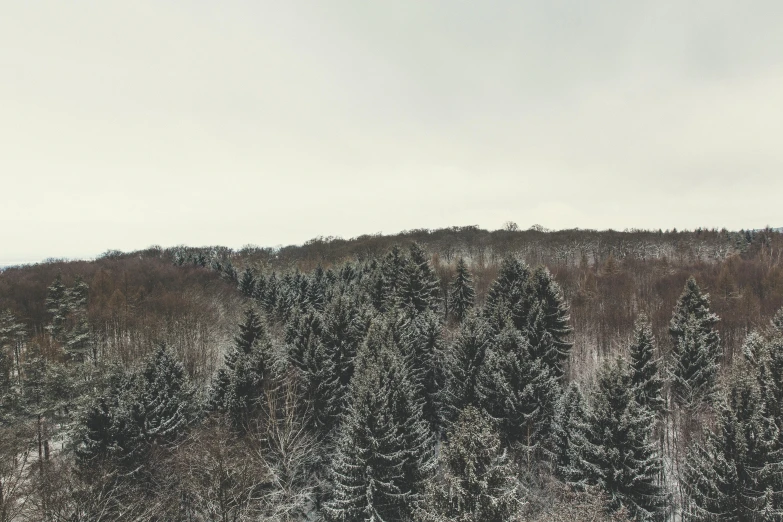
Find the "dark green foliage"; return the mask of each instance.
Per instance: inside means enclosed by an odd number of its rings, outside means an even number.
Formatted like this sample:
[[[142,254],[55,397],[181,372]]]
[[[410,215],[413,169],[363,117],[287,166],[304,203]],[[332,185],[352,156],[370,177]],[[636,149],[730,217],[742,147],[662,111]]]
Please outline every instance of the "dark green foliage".
[[[601,486],[612,497],[611,508],[616,509],[626,507],[637,520],[659,520],[663,518],[667,497],[659,482],[662,472],[662,461],[652,434],[655,418],[653,413],[637,403],[628,369],[622,359],[617,359],[614,363],[610,363],[600,370],[594,399],[591,432],[594,452],[588,459],[593,467],[595,474],[587,477],[587,482]]]
[[[783,335],[783,307],[776,312],[776,313],[771,322],[773,326],[779,334]]]
[[[540,267],[533,272],[532,283],[535,299],[539,307],[534,313],[530,312],[528,324],[534,335],[528,336],[531,344],[556,377],[562,378],[564,373],[563,363],[568,359],[573,344],[570,339],[573,329],[570,324],[569,310],[562,291],[558,283],[554,281],[548,269]],[[541,334],[541,322],[547,337]]]
[[[105,395],[99,396],[84,416],[82,436],[76,452],[80,462],[87,470],[95,461],[109,460],[131,473],[144,463],[150,448],[175,442],[184,432],[198,414],[194,393],[181,364],[173,358],[171,352],[162,344],[140,370],[128,375],[119,375],[113,382]]]
[[[498,334],[495,340],[486,352],[486,357],[479,370],[477,390],[480,405],[498,424],[501,437],[508,445],[520,443],[529,451],[535,450],[542,443],[546,442],[554,409],[559,393],[559,384],[542,361],[531,357],[528,342],[522,334],[512,328],[507,328]]]
[[[660,375],[660,359],[655,358],[655,340],[653,336],[651,327],[646,317],[640,317],[637,321],[631,343],[629,347],[631,381],[636,391],[635,395],[637,401],[641,406],[646,407],[657,414],[662,413],[665,407],[665,400],[663,396],[663,390],[664,382]]]
[[[448,301],[450,314],[459,322],[462,322],[467,316],[470,310],[474,307],[475,301],[475,292],[471,275],[463,258],[459,258],[457,262],[455,279],[450,285]]]
[[[247,297],[252,297],[256,289],[256,284],[255,277],[253,271],[249,268],[245,268],[241,273],[241,274],[238,278],[238,288],[241,294]]]
[[[453,422],[464,408],[470,405],[479,406],[477,389],[480,370],[484,363],[486,354],[492,343],[492,333],[486,321],[480,315],[470,314],[462,324],[458,335],[446,357],[447,379],[446,393],[444,398],[446,419]]]
[[[381,320],[374,324],[357,358],[356,373],[350,385],[350,406],[342,426],[333,465],[331,497],[323,509],[327,520],[351,521],[368,520],[407,520],[419,501],[424,481],[432,470],[432,441],[415,385],[404,362],[403,347],[396,344],[393,322]]]
[[[594,477],[598,475],[598,471],[590,461],[591,456],[595,455],[597,450],[592,444],[590,435],[591,423],[591,412],[579,385],[575,383],[571,383],[561,396],[556,405],[552,428],[551,441],[551,447],[555,462],[555,472],[567,484],[584,489],[589,477]]]
[[[682,481],[689,500],[685,507],[685,519],[694,521],[779,520],[783,515],[782,493],[783,475],[780,464],[783,459],[779,443],[779,432],[774,420],[765,415],[765,404],[753,373],[749,368],[742,368],[735,371],[726,393],[718,402],[717,411],[718,417],[715,431],[707,431],[705,444],[696,444],[690,449]]]
[[[672,388],[673,397],[676,403],[687,410],[693,410],[711,402],[715,391],[718,365],[714,349],[707,341],[707,337],[702,331],[696,318],[692,316],[690,320],[682,326],[682,336],[676,336],[676,344],[673,351]]]
[[[426,253],[418,243],[413,243],[410,248],[408,261],[405,265],[404,272],[404,278],[399,293],[400,305],[419,314],[426,310],[437,310],[439,303],[440,284],[437,276],[429,263]]]
[[[532,297],[530,270],[526,264],[512,257],[507,257],[502,261],[497,277],[490,287],[485,304],[483,314],[488,320],[493,329],[499,331],[512,324],[517,330],[524,332],[527,330],[529,313]]]
[[[477,409],[471,406],[463,411],[442,449],[438,458],[438,476],[428,485],[424,503],[416,514],[416,519],[425,522],[463,521],[468,522],[502,522],[515,519],[524,503],[524,492],[505,450],[487,418]]]
[[[423,414],[432,432],[439,432],[443,422],[444,394],[444,388],[446,380],[445,357],[442,344],[442,326],[437,315],[431,311],[424,311],[413,320],[409,339],[410,359],[413,380],[420,388],[424,400],[423,409]]]
[[[680,406],[691,409],[710,400],[714,390],[720,352],[720,338],[714,326],[719,320],[718,316],[710,311],[709,295],[702,293],[694,278],[690,277],[686,283],[684,290],[675,307],[669,328],[674,346],[673,356],[674,360],[672,389],[675,400]]]
[[[234,346],[225,354],[225,364],[216,374],[210,390],[209,405],[211,409],[226,414],[236,429],[244,428],[251,415],[258,407],[263,398],[265,382],[269,372],[267,360],[270,354],[269,343],[259,316],[253,308],[248,308],[245,313],[243,322],[238,325],[239,332],[234,339]]]
[[[388,311],[400,305],[402,300],[402,293],[408,278],[406,273],[407,269],[408,261],[399,247],[395,245],[387,255],[383,259],[380,265],[380,281],[375,285],[380,284],[380,293],[379,297],[378,310],[383,311]]]

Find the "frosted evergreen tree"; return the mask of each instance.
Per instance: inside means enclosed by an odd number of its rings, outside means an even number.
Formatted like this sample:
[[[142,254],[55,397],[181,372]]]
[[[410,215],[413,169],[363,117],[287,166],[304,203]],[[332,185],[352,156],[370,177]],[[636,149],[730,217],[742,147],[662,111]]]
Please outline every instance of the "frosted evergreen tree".
[[[705,444],[696,444],[691,448],[686,462],[682,481],[688,500],[684,508],[684,519],[692,521],[780,520],[783,516],[781,501],[783,474],[780,463],[783,458],[778,442],[779,432],[773,421],[764,415],[764,401],[752,372],[746,368],[735,371],[725,395],[718,401],[716,430],[706,432]]]
[[[611,497],[611,507],[616,510],[625,506],[637,520],[662,520],[667,502],[667,496],[659,482],[663,466],[656,442],[651,438],[656,416],[648,409],[637,404],[629,370],[621,358],[600,369],[594,399],[591,432],[595,450],[588,458],[596,474],[587,477],[587,483],[600,485]]]
[[[244,319],[238,326],[238,333],[235,337],[233,347],[226,353],[224,366],[218,370],[210,389],[209,405],[213,409],[225,413],[234,426],[239,429],[243,428],[263,396],[265,380],[268,376],[267,359],[269,355],[270,347],[260,318],[253,308],[248,308],[244,314]]]
[[[427,424],[422,415],[422,405],[404,362],[401,348],[387,342],[395,336],[384,321],[377,321],[357,357],[356,372],[350,386],[350,406],[342,425],[333,464],[331,497],[324,505],[324,515],[327,520],[346,521],[375,520],[379,521],[408,520],[420,500],[424,482],[432,471],[433,447]]]
[[[510,327],[500,332],[486,354],[486,358],[479,371],[477,386],[477,393],[480,405],[498,424],[501,437],[508,444],[520,443],[529,451],[533,451],[547,438],[556,402],[559,395],[559,384],[541,360],[531,358],[529,344],[521,333]]]
[[[598,471],[590,461],[591,456],[596,454],[597,449],[593,446],[590,435],[591,423],[591,415],[589,407],[579,385],[573,381],[566,389],[559,399],[556,406],[553,420],[551,441],[556,473],[563,481],[572,486],[583,488],[588,482],[588,478],[598,476]]]
[[[517,477],[518,473],[512,464],[497,434],[486,417],[475,407],[470,406],[463,411],[438,456],[438,476],[428,483],[423,505],[416,513],[416,519],[422,522],[442,522],[453,521],[476,522],[503,522],[516,519],[524,503],[524,490]]]
[[[489,289],[482,315],[487,318],[494,329],[498,332],[511,323],[518,331],[526,331],[528,324],[528,316],[532,299],[531,278],[530,270],[526,264],[512,257],[507,257],[501,263],[497,278],[493,282]]]
[[[473,280],[464,259],[460,257],[457,262],[455,279],[450,286],[448,299],[449,309],[452,315],[458,322],[462,322],[467,316],[470,310],[474,307],[475,301],[475,291],[473,287]]]
[[[68,303],[67,288],[63,283],[61,275],[59,273],[54,281],[47,289],[47,295],[45,303],[47,312],[51,315],[51,321],[47,329],[55,340],[61,341],[69,312]]]
[[[418,243],[413,243],[409,250],[409,259],[404,269],[404,278],[400,290],[400,298],[402,306],[410,309],[418,313],[428,310],[437,310],[439,303],[440,284],[437,276],[430,264],[425,251]]]
[[[409,262],[398,245],[395,245],[383,259],[380,265],[380,272],[381,298],[379,311],[387,311],[392,309],[400,304],[402,296],[401,295],[407,279],[407,266]]]
[[[446,355],[447,381],[446,393],[444,397],[446,420],[455,421],[461,410],[470,405],[478,406],[478,396],[477,392],[479,373],[485,360],[487,351],[491,347],[493,340],[491,330],[485,319],[472,312],[462,323],[459,334]]]
[[[247,297],[252,297],[254,293],[256,287],[256,283],[254,273],[249,267],[244,269],[238,277],[238,288],[241,294]]]
[[[675,337],[676,343],[673,350],[672,387],[673,398],[677,404],[689,411],[693,411],[703,405],[711,402],[715,390],[718,368],[718,364],[714,346],[710,341],[712,336],[704,333],[697,318],[693,316],[681,327],[682,334]]]
[[[783,335],[783,307],[776,312],[776,313],[772,320],[772,324],[779,334]]]
[[[533,291],[541,311],[529,316],[530,328],[537,333],[535,339],[541,339],[542,346],[537,349],[533,339],[529,339],[534,349],[540,353],[544,361],[558,378],[562,378],[564,373],[563,364],[568,359],[573,344],[571,337],[573,330],[570,324],[570,313],[561,288],[554,280],[546,267],[539,267],[534,272],[532,278]],[[541,327],[536,325],[536,321],[543,321],[543,328],[549,337],[545,337],[537,332]]]
[[[313,310],[308,312],[295,314],[288,324],[286,332],[286,342],[289,348],[289,357],[294,366],[299,370],[299,378],[303,394],[302,400],[311,408],[311,416],[312,428],[318,433],[329,436],[337,424],[343,407],[344,393],[340,380],[340,374],[335,362],[334,355],[322,340],[323,325],[320,314]]]
[[[702,402],[708,402],[713,392],[718,362],[721,352],[719,333],[713,328],[719,320],[718,316],[710,311],[709,295],[702,293],[694,278],[690,276],[675,307],[669,328],[674,347],[673,356],[673,381],[672,386],[675,399],[680,406],[691,408]]]
[[[442,326],[437,315],[431,311],[424,311],[413,320],[409,341],[410,345],[410,360],[413,378],[420,388],[424,400],[423,409],[423,414],[431,429],[435,433],[439,432],[442,425],[444,402],[444,390],[446,379],[446,372],[444,366],[444,354],[442,344]]]
[[[107,459],[121,466],[133,474],[143,471],[142,465],[146,460],[150,447],[174,443],[197,417],[198,410],[193,388],[188,379],[180,362],[174,359],[169,349],[164,345],[160,345],[155,352],[138,371],[128,375],[119,375],[114,379],[106,395],[99,396],[84,417],[77,454],[80,463],[88,467],[97,460]]]
[[[646,317],[642,316],[637,320],[632,340],[629,347],[631,382],[634,387],[637,401],[641,406],[646,407],[658,415],[665,409],[665,400],[663,396],[664,382],[660,375],[660,359],[655,357],[655,341],[651,327]]]
[[[368,320],[361,307],[349,294],[337,294],[326,304],[323,315],[321,333],[322,341],[333,362],[334,370],[337,374],[343,398],[354,372],[354,359],[368,328]]]

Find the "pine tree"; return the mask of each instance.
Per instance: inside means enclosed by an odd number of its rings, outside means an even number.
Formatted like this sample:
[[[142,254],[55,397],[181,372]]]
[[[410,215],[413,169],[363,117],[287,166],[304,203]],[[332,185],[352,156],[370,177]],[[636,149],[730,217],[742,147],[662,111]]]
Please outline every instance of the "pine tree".
[[[465,319],[475,303],[475,292],[471,275],[463,258],[459,258],[457,262],[455,279],[451,284],[448,298],[450,311],[454,318],[460,323]]]
[[[464,521],[501,522],[516,519],[524,502],[524,490],[498,436],[494,431],[487,418],[476,408],[469,406],[460,414],[459,419],[438,457],[439,476],[428,484],[423,507],[416,512],[416,519],[422,522]]]
[[[483,312],[484,317],[488,319],[494,330],[499,331],[511,323],[518,331],[527,331],[529,311],[532,299],[531,279],[530,270],[526,264],[512,257],[507,257],[502,262],[496,279],[489,288]]]
[[[340,415],[344,408],[344,389],[340,380],[341,375],[336,366],[335,355],[323,342],[323,325],[321,317],[315,310],[295,314],[288,324],[286,332],[286,342],[289,347],[289,356],[292,363],[299,371],[300,384],[304,395],[302,400],[312,409],[311,422],[313,431],[328,436],[338,423]]]
[[[395,245],[385,257],[380,265],[380,281],[381,287],[380,306],[379,311],[388,311],[400,305],[402,297],[402,292],[407,279],[406,269],[409,261],[404,255],[399,246]]]
[[[234,339],[234,346],[226,353],[224,366],[218,370],[210,389],[209,405],[211,409],[225,413],[236,429],[240,429],[244,427],[263,396],[265,382],[269,372],[267,361],[270,350],[269,343],[259,316],[253,308],[247,308],[244,314],[244,319],[238,326],[238,333]]]
[[[246,297],[252,297],[254,293],[256,287],[256,283],[255,278],[253,271],[249,268],[245,268],[241,273],[238,278],[238,288],[241,294]]]
[[[418,313],[428,310],[437,310],[439,302],[440,284],[437,276],[430,265],[424,250],[418,243],[412,243],[409,252],[409,259],[404,269],[404,278],[400,290],[400,298],[402,306],[410,309]]]
[[[443,394],[446,378],[444,363],[444,355],[442,345],[442,326],[439,319],[433,311],[424,311],[414,319],[410,333],[410,361],[413,379],[420,388],[424,399],[423,414],[430,427],[431,431],[435,433],[439,432],[443,421],[444,398]]]
[[[479,373],[484,363],[487,351],[493,343],[492,333],[486,321],[479,315],[472,313],[463,322],[458,336],[446,355],[447,380],[446,391],[444,398],[444,411],[445,419],[450,422],[455,421],[460,412],[469,405],[478,406],[478,396],[477,392]]]
[[[687,281],[684,290],[676,305],[669,325],[674,347],[673,391],[675,399],[680,406],[691,408],[700,403],[708,402],[713,392],[718,362],[721,353],[719,333],[713,327],[719,320],[718,316],[710,311],[709,295],[702,293],[694,278],[690,277]]]
[[[331,497],[323,507],[326,520],[345,521],[376,520],[407,520],[419,501],[424,482],[432,469],[432,443],[427,425],[422,414],[421,401],[417,400],[415,386],[404,363],[401,347],[388,344],[395,335],[389,331],[391,326],[381,321],[375,323],[357,359],[356,373],[350,385],[350,406],[341,428],[333,464]]]
[[[564,374],[563,363],[568,359],[573,343],[570,339],[573,329],[570,324],[569,308],[565,300],[562,290],[557,282],[555,282],[547,268],[539,267],[533,272],[532,283],[534,293],[542,311],[542,318],[545,330],[550,337],[546,341],[546,350],[541,350],[544,361],[549,367],[554,375],[561,379]]]
[[[780,308],[772,319],[772,324],[779,334],[783,335],[783,308]]]
[[[697,319],[692,315],[689,321],[681,327],[682,335],[675,337],[676,341],[673,352],[672,391],[675,402],[687,410],[692,411],[703,405],[711,402],[715,390],[718,367],[714,349],[709,340],[709,334],[705,335]]]
[[[52,316],[51,321],[47,328],[54,339],[61,341],[67,318],[69,311],[68,307],[67,288],[62,281],[62,277],[59,273],[55,280],[47,289],[46,306],[47,312]]]
[[[719,402],[717,409],[718,416],[716,430],[707,432],[705,443],[694,445],[689,452],[683,476],[683,484],[688,500],[684,510],[684,518],[691,521],[778,520],[783,516],[780,503],[783,474],[780,463],[782,457],[780,447],[777,441],[779,433],[773,421],[764,415],[764,402],[751,370],[741,368],[734,372],[726,394]]]
[[[658,520],[663,519],[667,498],[659,481],[662,471],[662,461],[652,436],[655,419],[653,413],[637,403],[629,372],[624,362],[620,358],[600,370],[594,401],[591,431],[595,452],[587,457],[597,474],[588,477],[587,481],[601,486],[612,498],[611,507],[616,510],[625,506],[637,520]]]
[[[508,444],[521,443],[530,453],[538,448],[547,438],[559,391],[558,382],[550,373],[548,368],[539,360],[530,357],[530,347],[522,334],[512,328],[507,328],[498,334],[492,345],[487,351],[485,360],[479,371],[477,391],[480,406],[497,422],[502,440]]]
[[[554,458],[556,475],[569,485],[582,488],[588,483],[588,477],[598,476],[598,470],[590,462],[590,458],[597,451],[591,441],[590,433],[591,425],[591,412],[581,389],[577,383],[572,382],[566,389],[557,402],[552,427],[552,451]]]
[[[651,327],[646,317],[642,316],[637,320],[632,340],[629,347],[631,378],[631,382],[636,392],[636,399],[640,406],[649,408],[653,412],[657,414],[662,413],[665,407],[665,400],[662,392],[664,383],[659,373],[660,369],[660,359],[655,358],[655,341]]]

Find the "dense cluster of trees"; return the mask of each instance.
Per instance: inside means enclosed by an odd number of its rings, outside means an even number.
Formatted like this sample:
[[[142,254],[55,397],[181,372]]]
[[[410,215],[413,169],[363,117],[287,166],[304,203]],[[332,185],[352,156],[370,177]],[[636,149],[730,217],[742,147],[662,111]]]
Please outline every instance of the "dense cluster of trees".
[[[682,275],[683,266],[663,259],[632,260],[611,254],[560,264],[529,266],[519,254],[475,259],[456,246],[443,259],[433,244],[403,241],[384,249],[310,267],[260,263],[255,249],[236,254],[226,249],[151,249],[134,257],[112,252],[89,264],[56,263],[12,269],[0,274],[0,302],[11,305],[0,317],[0,521],[9,520],[466,520],[671,520],[779,520],[783,509],[783,308],[748,326],[737,352],[726,349],[725,320],[697,277],[681,277],[663,327],[657,324],[665,303],[635,304],[631,324],[589,352],[575,314],[590,279],[615,283],[631,276],[629,267],[641,267],[640,274],[668,265],[640,294]],[[727,260],[700,261],[695,276],[768,263],[756,293],[768,304],[780,298],[771,282],[781,265],[772,257],[780,241],[770,231],[734,236],[703,230],[714,244],[730,240],[734,255]],[[748,287],[724,274],[726,307]],[[508,227],[502,238],[537,238],[539,249],[547,233],[540,230],[520,232]],[[665,244],[673,233],[631,233],[654,238]],[[133,266],[148,269],[146,276],[134,277]],[[574,272],[590,276],[573,286]]]

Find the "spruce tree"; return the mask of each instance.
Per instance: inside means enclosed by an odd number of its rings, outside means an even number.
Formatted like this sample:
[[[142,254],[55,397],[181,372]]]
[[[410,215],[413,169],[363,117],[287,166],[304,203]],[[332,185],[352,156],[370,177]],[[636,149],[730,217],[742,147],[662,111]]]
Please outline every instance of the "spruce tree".
[[[350,406],[341,427],[333,465],[331,498],[324,504],[324,515],[327,520],[342,521],[387,520],[408,520],[419,502],[424,483],[432,468],[432,442],[427,424],[422,415],[422,405],[405,363],[401,347],[389,343],[395,335],[389,331],[390,325],[382,320],[375,323],[357,358],[356,372],[350,386]]]
[[[55,340],[62,341],[67,318],[70,312],[68,308],[67,288],[63,283],[61,275],[59,273],[56,278],[47,290],[47,295],[45,303],[47,312],[51,315],[51,321],[47,329]]]
[[[440,284],[437,276],[430,265],[425,250],[417,243],[413,243],[409,250],[409,259],[404,269],[404,278],[400,290],[400,298],[402,306],[410,309],[418,313],[428,310],[437,310],[439,303]]]
[[[449,304],[449,309],[453,317],[460,323],[465,319],[475,303],[475,292],[473,285],[472,277],[463,258],[461,256],[457,262],[455,280],[451,283],[448,300]]]
[[[242,295],[246,297],[252,297],[254,293],[256,287],[256,283],[254,273],[249,267],[244,269],[241,273],[238,278],[238,288]]]
[[[508,445],[520,443],[529,451],[533,451],[547,439],[556,401],[559,393],[559,384],[542,361],[531,357],[529,344],[523,335],[514,329],[509,327],[500,332],[486,354],[486,358],[479,371],[477,390],[480,405],[498,424],[501,437]]]
[[[783,516],[781,501],[783,474],[780,463],[783,458],[778,441],[779,433],[774,421],[764,415],[764,402],[753,373],[747,368],[740,368],[734,372],[726,394],[718,401],[717,411],[718,417],[715,431],[707,431],[704,443],[691,446],[686,462],[682,480],[688,501],[684,508],[684,519],[693,521],[778,520]]]
[[[268,362],[270,347],[260,317],[252,307],[245,310],[243,321],[238,326],[238,332],[234,339],[234,346],[226,353],[224,366],[218,370],[210,389],[209,405],[211,409],[225,413],[236,429],[243,429],[251,414],[262,400],[265,382],[269,373]]]
[[[597,476],[598,472],[594,465],[590,463],[590,457],[595,454],[596,450],[591,441],[590,431],[591,427],[591,412],[581,389],[577,383],[572,382],[566,389],[557,402],[553,419],[551,443],[556,475],[568,484],[575,487],[582,488],[588,483],[588,478]]]
[[[673,352],[672,387],[673,398],[677,404],[689,411],[693,411],[705,404],[711,403],[715,390],[718,368],[717,359],[715,355],[714,346],[710,344],[708,334],[704,334],[699,321],[692,315],[689,320],[680,329],[682,335],[675,336],[676,342]]]
[[[406,269],[409,262],[398,245],[395,245],[383,259],[380,265],[379,270],[381,290],[380,300],[378,310],[384,312],[392,309],[400,305],[402,298],[403,289],[407,279]]]
[[[462,324],[458,335],[446,356],[447,380],[446,392],[444,398],[444,413],[447,421],[454,422],[461,411],[469,405],[479,406],[477,392],[479,373],[484,363],[487,352],[493,341],[492,333],[487,321],[475,313],[470,313]]]
[[[528,324],[528,316],[532,298],[531,279],[530,270],[526,264],[512,257],[507,257],[501,263],[497,277],[490,287],[487,296],[483,312],[484,317],[488,319],[494,330],[499,331],[510,324],[520,331],[526,331]]]
[[[467,522],[503,522],[516,519],[524,502],[524,490],[518,479],[517,474],[497,434],[486,417],[475,407],[469,406],[460,415],[458,421],[441,449],[438,459],[438,476],[428,484],[423,505],[416,513],[416,519],[422,522],[462,521]]]
[[[593,403],[591,435],[595,451],[588,459],[596,473],[588,477],[587,482],[600,485],[612,497],[611,508],[617,510],[625,506],[637,520],[661,520],[663,516],[668,498],[659,482],[663,464],[652,435],[655,418],[653,413],[637,403],[629,372],[623,360],[618,358],[614,363],[610,363],[600,370]]]
[[[702,403],[709,402],[714,390],[718,361],[721,353],[719,333],[713,327],[719,320],[718,316],[710,311],[709,295],[702,293],[694,278],[690,276],[675,307],[669,328],[674,347],[673,376],[672,388],[676,402],[683,407],[691,409]]]
[[[535,295],[541,309],[544,328],[550,337],[546,341],[546,350],[538,350],[543,352],[544,361],[558,378],[562,378],[564,373],[563,364],[568,358],[573,344],[571,337],[573,330],[570,324],[569,308],[565,300],[561,287],[552,277],[548,269],[544,267],[538,267],[534,272],[532,278],[532,284]]]
[[[772,320],[772,326],[776,329],[779,334],[783,335],[783,307],[776,312],[776,313]]]
[[[410,348],[410,361],[412,372],[412,377],[420,388],[424,400],[423,409],[423,414],[431,429],[435,433],[439,432],[443,422],[444,394],[444,388],[446,380],[446,372],[444,366],[444,354],[442,344],[442,326],[437,315],[431,311],[425,311],[417,316],[413,321],[410,330],[409,344]]]
[[[664,382],[660,375],[660,359],[655,357],[655,341],[651,327],[646,317],[642,316],[637,320],[632,340],[629,347],[631,382],[635,390],[636,399],[640,406],[648,408],[656,414],[662,413],[665,407],[665,400],[662,393]]]

